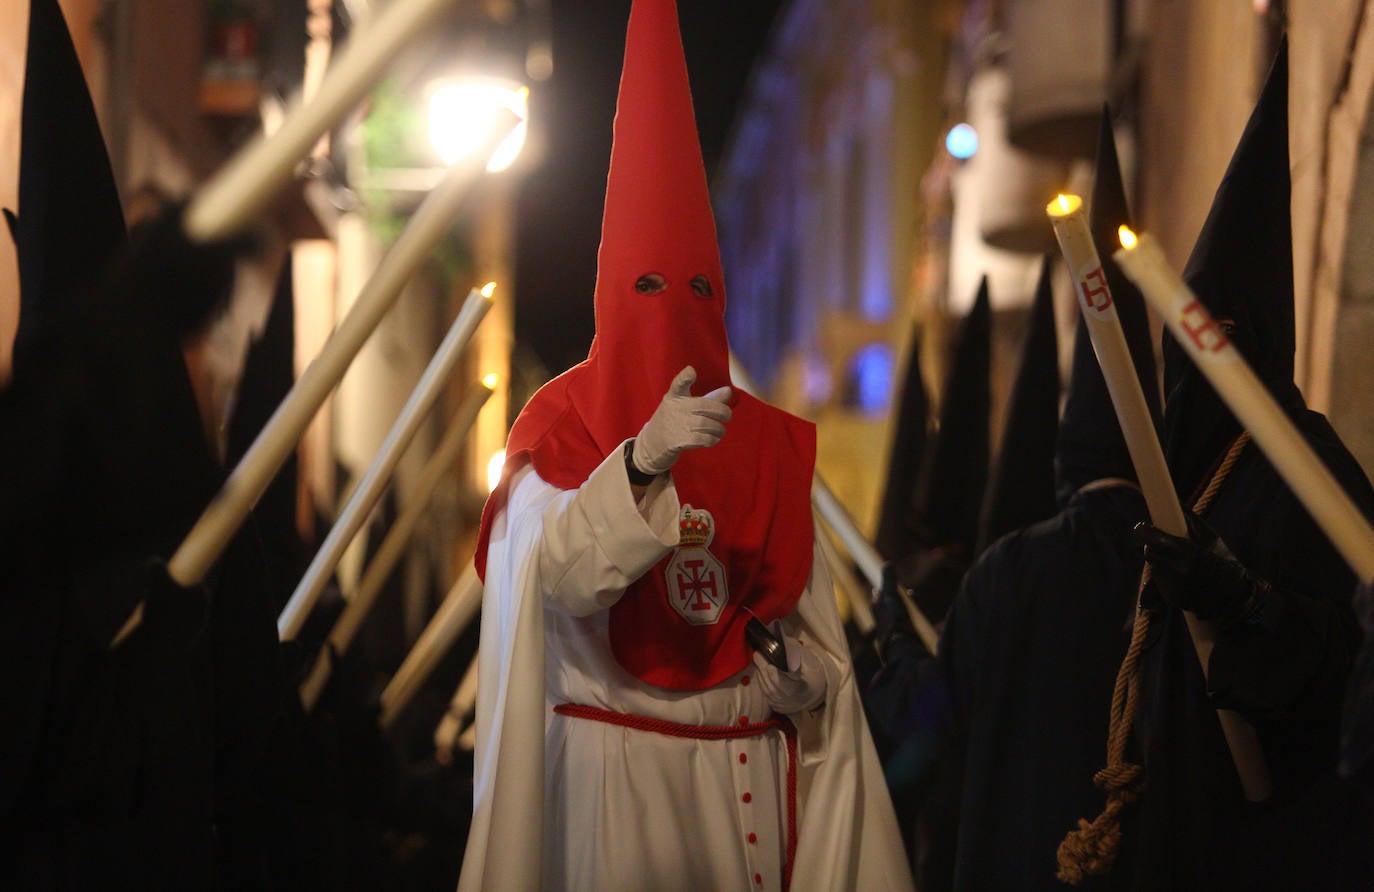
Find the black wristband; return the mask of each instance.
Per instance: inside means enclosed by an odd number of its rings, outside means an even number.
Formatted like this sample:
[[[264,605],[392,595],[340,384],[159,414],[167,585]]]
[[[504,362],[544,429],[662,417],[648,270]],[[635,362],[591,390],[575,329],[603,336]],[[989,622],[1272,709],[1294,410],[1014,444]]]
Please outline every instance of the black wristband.
[[[658,475],[648,474],[639,470],[633,462],[634,439],[630,439],[625,444],[623,452],[626,471],[630,484],[636,486],[648,486],[655,480]]]

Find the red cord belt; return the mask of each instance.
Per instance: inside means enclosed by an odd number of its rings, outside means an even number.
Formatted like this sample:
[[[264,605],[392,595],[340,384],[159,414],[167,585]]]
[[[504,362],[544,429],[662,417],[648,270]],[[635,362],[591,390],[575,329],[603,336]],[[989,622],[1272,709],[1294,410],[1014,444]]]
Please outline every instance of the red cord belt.
[[[773,731],[779,731],[784,735],[787,753],[787,842],[782,888],[788,890],[796,847],[797,731],[790,719],[777,715],[762,722],[723,726],[696,726],[576,704],[557,704],[553,711],[561,715],[590,720],[682,738],[710,740],[736,739],[758,737]]]

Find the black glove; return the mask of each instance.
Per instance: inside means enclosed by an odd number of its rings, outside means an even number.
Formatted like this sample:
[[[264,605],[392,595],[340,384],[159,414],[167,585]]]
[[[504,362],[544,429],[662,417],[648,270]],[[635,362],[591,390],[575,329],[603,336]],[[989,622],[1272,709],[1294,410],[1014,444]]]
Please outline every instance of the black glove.
[[[187,652],[193,649],[207,629],[210,606],[210,594],[208,586],[203,583],[186,588],[174,581],[168,573],[166,563],[159,558],[151,558],[145,565],[144,576],[146,588],[145,609],[142,634],[158,640],[157,646],[168,651]]]
[[[1145,559],[1150,564],[1153,579],[1161,596],[1173,607],[1193,612],[1199,619],[1232,623],[1253,617],[1271,600],[1273,592],[1268,582],[1252,574],[1234,555],[1219,536],[1196,515],[1188,514],[1189,538],[1181,538],[1166,533],[1146,522],[1137,523],[1134,534],[1145,546]]]
[[[161,645],[178,641],[188,648],[200,635],[207,622],[209,594],[203,584],[185,590],[168,577],[165,563],[159,558],[128,554],[102,559],[79,569],[74,574],[75,593],[85,627],[98,648],[104,650],[141,604],[143,611],[140,633],[144,639],[157,639]]]
[[[899,571],[896,562],[886,562],[882,568],[881,583],[874,606],[875,631],[874,644],[880,659],[885,664],[898,660],[913,650],[926,651],[914,628],[903,599],[898,591]]]

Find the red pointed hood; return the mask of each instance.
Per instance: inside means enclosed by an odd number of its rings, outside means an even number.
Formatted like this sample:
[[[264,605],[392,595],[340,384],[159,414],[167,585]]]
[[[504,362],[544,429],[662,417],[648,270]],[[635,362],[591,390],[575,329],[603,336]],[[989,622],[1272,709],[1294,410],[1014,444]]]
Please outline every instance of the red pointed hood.
[[[606,449],[637,433],[678,371],[690,363],[699,374],[693,392],[701,394],[729,383],[728,346],[724,321],[725,287],[674,0],[635,0],[630,14],[605,202],[595,295],[596,335],[590,351],[591,381],[572,396],[598,443]],[[662,277],[663,291],[643,294],[636,286],[646,275]]]
[[[729,352],[724,320],[725,290],[674,0],[633,0],[614,133],[594,300],[596,334],[587,360],[545,385],[522,410],[508,440],[505,476],[487,503],[475,561],[483,574],[492,521],[506,501],[509,476],[530,463],[542,479],[562,489],[579,488],[604,458],[642,428],[676,374],[689,364],[698,372],[692,392],[700,395],[729,383]],[[805,587],[813,559],[809,491],[815,456],[815,427],[736,390],[726,436],[714,447],[685,452],[671,471],[680,501],[712,519],[709,546],[685,542],[631,586],[609,613],[610,646],[621,666],[645,682],[675,690],[698,690],[721,682],[748,666],[751,654],[742,630],[751,615],[767,622],[790,613]],[[727,595],[707,623],[689,612],[687,590]],[[717,571],[682,568],[708,548]]]

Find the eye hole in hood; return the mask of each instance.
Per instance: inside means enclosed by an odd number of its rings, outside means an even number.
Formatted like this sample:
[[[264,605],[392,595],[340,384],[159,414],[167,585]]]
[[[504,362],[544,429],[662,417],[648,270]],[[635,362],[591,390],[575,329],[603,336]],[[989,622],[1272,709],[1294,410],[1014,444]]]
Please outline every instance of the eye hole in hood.
[[[667,285],[667,281],[665,277],[658,273],[647,273],[637,279],[634,286],[636,291],[641,294],[650,295],[659,293],[666,289]]]

